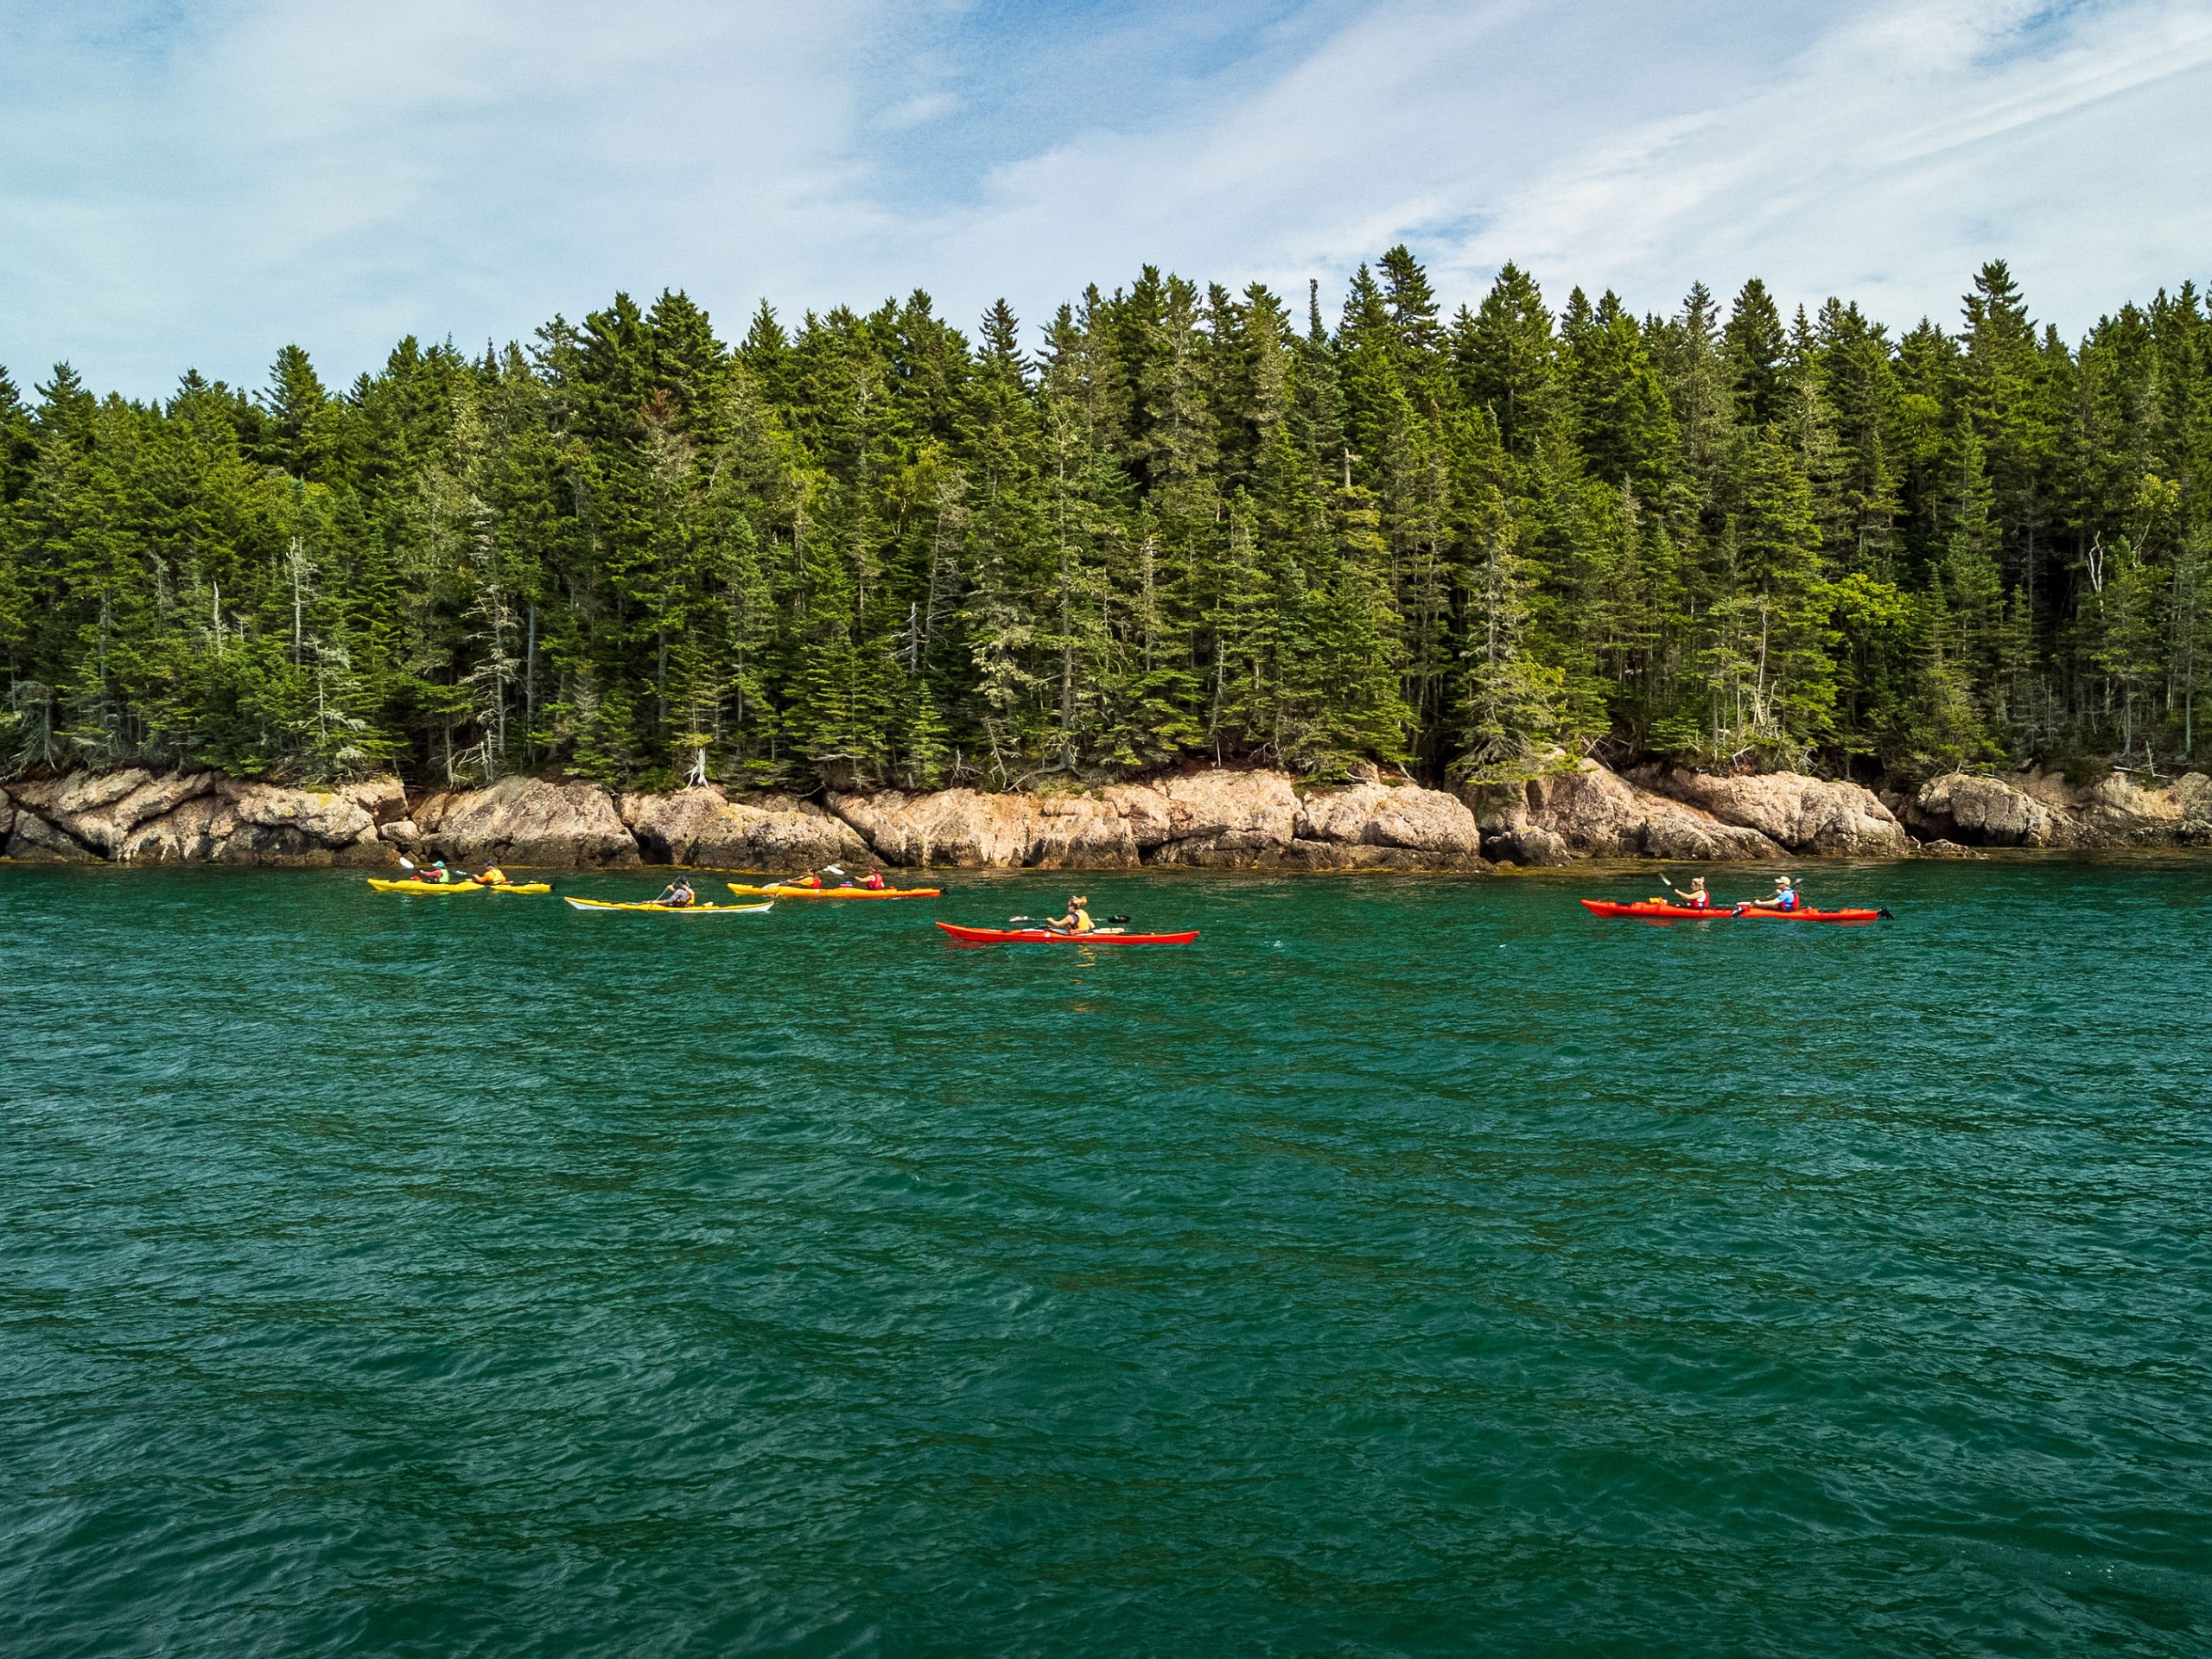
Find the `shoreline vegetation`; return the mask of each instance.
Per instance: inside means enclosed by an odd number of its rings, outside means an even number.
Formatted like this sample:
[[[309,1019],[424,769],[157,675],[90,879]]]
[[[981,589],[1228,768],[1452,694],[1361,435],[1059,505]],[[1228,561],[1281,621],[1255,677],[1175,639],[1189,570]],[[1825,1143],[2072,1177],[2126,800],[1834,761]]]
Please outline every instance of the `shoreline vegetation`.
[[[783,323],[765,303],[734,348],[683,293],[611,307],[478,356],[404,340],[379,372],[333,391],[295,346],[253,393],[188,373],[166,402],[99,397],[65,364],[26,401],[0,373],[0,846],[10,858],[387,862],[406,848],[574,867],[675,860],[775,872],[850,856],[894,865],[1460,868],[1595,856],[1751,859],[1945,847],[2133,845],[2205,839],[2204,778],[2195,755],[2212,616],[2212,321],[2190,285],[2104,318],[2076,345],[2037,324],[2002,262],[1976,274],[1958,326],[1890,330],[1839,299],[1787,318],[1757,279],[1724,305],[1700,284],[1666,316],[1573,289],[1558,310],[1510,264],[1477,307],[1447,315],[1403,245],[1357,271],[1332,327],[1309,289],[1302,325],[1267,288],[1202,287],[1154,269],[1058,309],[1033,354],[1002,302],[969,338],[936,315],[927,295]]]

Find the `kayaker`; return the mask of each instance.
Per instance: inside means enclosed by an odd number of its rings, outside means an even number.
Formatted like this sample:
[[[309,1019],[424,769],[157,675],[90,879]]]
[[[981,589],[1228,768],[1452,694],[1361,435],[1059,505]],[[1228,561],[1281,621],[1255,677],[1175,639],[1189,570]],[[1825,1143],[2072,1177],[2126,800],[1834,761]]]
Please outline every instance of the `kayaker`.
[[[1676,888],[1662,874],[1662,882],[1689,907],[1700,909],[1710,908],[1713,902],[1704,877],[1693,877],[1688,890]]]
[[[794,887],[818,890],[823,886],[820,876],[810,869],[800,878],[791,883]]]
[[[1777,877],[1775,893],[1766,899],[1755,902],[1755,907],[1775,909],[1783,911],[1795,911],[1800,907],[1801,896],[1789,877]]]
[[[510,880],[502,868],[495,865],[487,868],[474,878],[477,884],[486,887],[503,887],[510,885]]]
[[[1055,928],[1080,934],[1096,931],[1096,925],[1087,910],[1087,898],[1080,895],[1071,895],[1068,913],[1060,918],[1055,918],[1048,925]]]
[[[440,859],[433,861],[422,874],[422,879],[428,883],[437,884],[448,884],[453,880],[445,861]]]
[[[653,902],[660,906],[678,908],[690,906],[696,902],[696,895],[686,876],[678,875]]]
[[[872,868],[861,885],[867,890],[874,891],[885,890],[886,885],[883,876],[879,869]]]

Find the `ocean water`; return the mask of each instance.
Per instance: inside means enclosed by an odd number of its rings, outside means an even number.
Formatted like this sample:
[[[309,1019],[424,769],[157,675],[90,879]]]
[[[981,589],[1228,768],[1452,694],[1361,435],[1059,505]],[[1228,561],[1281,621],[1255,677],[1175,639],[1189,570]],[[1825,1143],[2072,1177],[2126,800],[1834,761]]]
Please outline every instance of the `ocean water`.
[[[1943,1653],[2204,1653],[2212,1638],[2212,860],[2150,858],[1812,867],[1815,898],[1891,906],[1875,927],[1598,922],[1573,899],[1656,891],[1648,872],[1494,879],[1085,875],[1094,912],[1205,930],[1190,949],[955,948],[928,925],[1057,908],[1068,878],[950,873],[944,899],[700,918],[575,912],[554,899],[379,897],[343,874],[0,868],[0,1651],[9,1655]],[[564,892],[646,897],[658,876],[564,876]]]

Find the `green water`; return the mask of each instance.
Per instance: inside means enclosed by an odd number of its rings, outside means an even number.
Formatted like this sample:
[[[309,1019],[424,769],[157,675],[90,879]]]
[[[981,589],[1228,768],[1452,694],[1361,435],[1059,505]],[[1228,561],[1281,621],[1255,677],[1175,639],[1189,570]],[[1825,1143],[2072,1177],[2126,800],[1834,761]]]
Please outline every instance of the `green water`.
[[[953,875],[939,905],[780,906],[768,917],[582,915],[550,899],[385,899],[340,874],[0,870],[0,1650],[10,1655],[942,1653],[2202,1653],[2212,1640],[2212,861],[1822,868],[1815,895],[1893,906],[1877,928],[1595,922],[1573,896],[1649,893],[1650,879],[1084,878],[1095,910],[1206,930],[1189,950],[957,949],[927,919],[995,920],[1064,898],[1065,878]],[[564,880],[573,891],[642,897],[645,876]]]

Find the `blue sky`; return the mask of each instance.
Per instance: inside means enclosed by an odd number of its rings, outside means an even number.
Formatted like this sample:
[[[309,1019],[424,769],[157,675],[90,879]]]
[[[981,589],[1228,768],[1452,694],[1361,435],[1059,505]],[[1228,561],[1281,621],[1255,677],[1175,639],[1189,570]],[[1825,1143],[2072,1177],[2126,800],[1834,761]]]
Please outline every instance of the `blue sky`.
[[[1149,260],[1198,278],[1336,294],[1356,263],[1403,238],[1427,261],[1446,302],[1476,301],[1503,258],[1529,266],[1555,301],[1574,284],[1616,288],[1637,309],[1672,309],[1693,279],[1726,294],[1758,273],[1789,304],[1842,293],[1895,324],[1953,319],[1972,270],[1987,257],[2010,258],[2037,315],[2073,336],[2123,300],[2212,273],[2212,4],[2140,0],[2054,5],[2026,0],[1846,0],[1830,5],[1418,3],[1412,0],[1020,4],[1004,0],[811,0],[804,5],[392,0],[372,7],[276,0],[51,5],[0,0],[0,359],[24,389],[66,357],[96,386],[158,397],[186,367],[252,385],[288,340],[305,345],[332,381],[374,366],[404,333],[480,346],[605,303],[616,289],[688,289],[733,336],[763,296],[786,315],[927,289],[963,326],[1001,293],[1033,323],[1093,279],[1110,289]]]

